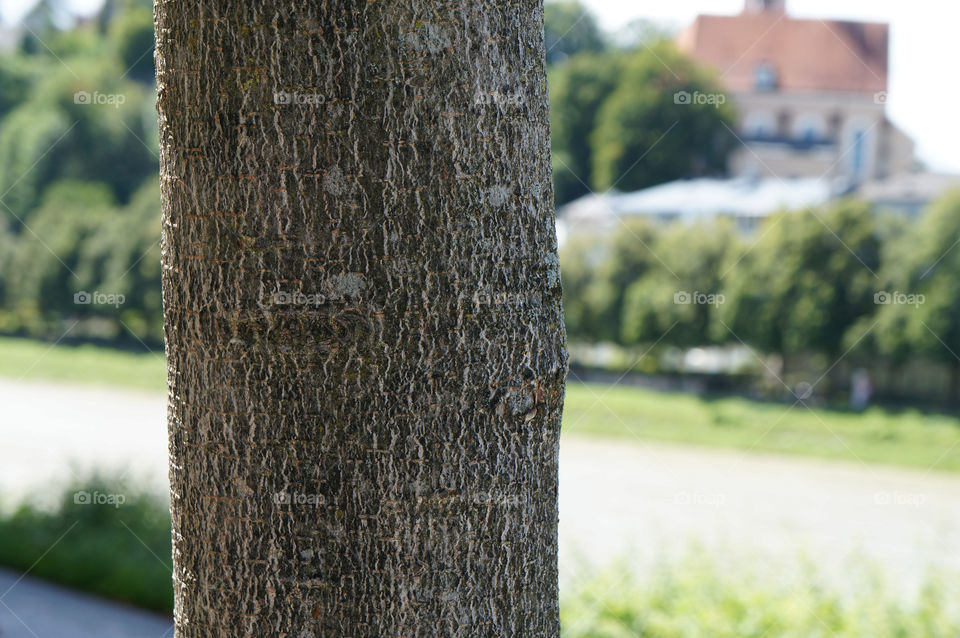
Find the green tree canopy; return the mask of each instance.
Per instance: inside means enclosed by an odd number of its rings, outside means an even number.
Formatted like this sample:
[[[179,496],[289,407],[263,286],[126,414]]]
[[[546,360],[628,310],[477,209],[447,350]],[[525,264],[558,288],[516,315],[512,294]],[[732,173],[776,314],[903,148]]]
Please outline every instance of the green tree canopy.
[[[617,52],[603,54],[582,54],[572,57],[564,64],[550,70],[548,77],[551,107],[551,139],[556,203],[561,204],[588,193],[592,182],[592,156],[591,135],[597,125],[599,110],[621,80],[621,70],[625,54]]]
[[[545,43],[547,63],[554,64],[562,61],[576,53],[583,52],[601,52],[605,47],[605,39],[592,13],[577,0],[559,0],[545,3],[544,10]]]
[[[941,361],[955,368],[960,366],[960,289],[957,285],[956,274],[960,269],[960,190],[944,196],[907,232],[890,243],[884,274],[884,288],[878,302],[874,334],[878,350],[899,360],[918,355]]]
[[[862,317],[874,313],[874,295],[878,291],[881,241],[869,205],[846,199],[825,209],[780,213],[767,221],[731,271],[725,289],[726,301],[718,308],[716,331],[765,351],[788,355],[803,352],[817,352],[827,356],[831,365],[842,352],[845,332]]]
[[[592,162],[591,186],[596,190],[615,188],[630,191],[688,176],[724,173],[727,155],[734,146],[735,139],[731,131],[734,121],[732,106],[710,73],[680,53],[671,42],[660,41],[636,50],[623,65],[617,86],[603,104],[596,118],[597,124],[591,136]]]
[[[656,259],[647,275],[629,285],[624,292],[621,341],[626,344],[650,344],[662,339],[673,346],[683,347],[703,346],[724,338],[711,330],[712,315],[725,300],[722,277],[729,265],[739,241],[732,224],[727,219],[691,225],[675,224],[663,230],[652,248]]]

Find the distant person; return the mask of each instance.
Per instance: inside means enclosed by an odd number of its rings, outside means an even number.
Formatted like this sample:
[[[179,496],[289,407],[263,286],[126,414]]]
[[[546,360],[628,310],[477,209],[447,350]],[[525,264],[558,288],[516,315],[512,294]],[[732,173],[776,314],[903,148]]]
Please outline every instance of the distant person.
[[[850,405],[853,410],[858,411],[862,411],[868,406],[872,393],[873,388],[869,374],[867,371],[861,368],[854,369],[851,379],[850,394]]]

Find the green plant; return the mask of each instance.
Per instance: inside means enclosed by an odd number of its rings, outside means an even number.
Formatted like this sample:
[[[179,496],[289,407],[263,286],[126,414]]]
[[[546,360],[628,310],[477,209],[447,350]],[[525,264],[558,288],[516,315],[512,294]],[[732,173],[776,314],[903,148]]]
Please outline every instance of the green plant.
[[[150,490],[119,478],[96,474],[77,480],[65,487],[53,504],[43,505],[44,498],[39,495],[26,501],[14,510],[0,517],[0,564],[22,571],[29,571],[30,575],[156,611],[167,612],[172,610],[170,519],[167,504]]]

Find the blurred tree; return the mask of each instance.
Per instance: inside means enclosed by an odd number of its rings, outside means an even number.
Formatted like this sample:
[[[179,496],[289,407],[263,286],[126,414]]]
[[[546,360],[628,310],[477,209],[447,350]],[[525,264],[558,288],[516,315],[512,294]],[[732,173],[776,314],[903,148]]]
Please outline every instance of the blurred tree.
[[[141,4],[128,3],[126,7],[115,16],[110,25],[109,35],[117,47],[120,60],[127,76],[145,82],[153,82],[155,73],[154,64],[154,40],[152,7]]]
[[[605,49],[605,39],[592,13],[577,0],[561,0],[544,3],[544,18],[546,57],[548,65],[556,64],[579,52],[599,52]]]
[[[844,335],[858,320],[874,312],[874,294],[878,291],[881,242],[868,205],[850,199],[832,205],[825,211],[784,212],[768,219],[754,244],[745,248],[724,289],[725,303],[718,307],[715,337],[727,340],[741,340],[762,351],[780,354],[786,360],[792,355],[804,352],[820,353],[827,357],[826,366],[831,366],[844,351]]]
[[[21,20],[24,31],[20,46],[22,52],[28,55],[47,54],[49,49],[47,42],[57,30],[58,24],[62,24],[68,15],[65,9],[65,4],[63,0],[37,0]]]
[[[160,197],[158,180],[150,178],[135,194],[128,205],[119,210],[115,221],[90,238],[83,253],[87,263],[97,268],[92,274],[82,270],[77,273],[97,282],[97,289],[121,294],[125,297],[122,307],[111,313],[121,319],[123,328],[142,341],[158,345],[162,343],[162,304],[160,286]]]
[[[27,218],[31,210],[38,204],[43,188],[59,174],[58,165],[63,157],[51,151],[64,137],[71,128],[71,122],[62,110],[50,104],[26,103],[12,110],[0,123],[0,191],[3,195],[0,215],[10,218],[12,214],[22,219]]]
[[[596,191],[612,188],[629,191],[685,177],[725,172],[727,155],[733,147],[735,139],[729,128],[734,124],[733,108],[709,72],[678,52],[671,42],[661,41],[635,51],[624,64],[616,88],[604,102],[596,118],[597,125],[590,138],[592,164],[591,185]]]
[[[625,292],[629,286],[657,267],[657,258],[651,249],[655,244],[658,229],[643,218],[623,221],[621,226],[612,234],[609,240],[591,249],[586,238],[570,241],[561,254],[561,267],[565,269],[565,315],[574,322],[571,335],[595,341],[621,342],[623,333],[622,322]]]
[[[736,251],[738,240],[733,224],[726,219],[691,225],[675,224],[663,230],[652,249],[657,258],[645,276],[631,283],[625,292],[622,322],[622,341],[626,344],[648,344],[658,341],[667,333],[666,342],[673,346],[686,348],[706,345],[718,341],[718,335],[711,329],[712,315],[724,301],[722,276]]]
[[[0,193],[5,193],[3,201],[16,216],[27,220],[48,184],[61,179],[92,180],[108,184],[119,203],[124,203],[148,176],[156,174],[158,167],[155,119],[152,115],[153,90],[138,82],[117,80],[119,67],[80,59],[71,61],[71,69],[55,66],[33,85],[30,100],[20,105],[0,121]]]
[[[0,118],[4,117],[14,108],[28,98],[32,83],[35,79],[37,66],[31,58],[17,54],[0,55]]]
[[[603,331],[600,325],[596,300],[597,290],[601,283],[598,278],[601,266],[610,249],[610,243],[607,235],[590,235],[571,237],[561,250],[559,256],[563,286],[563,306],[566,331],[570,338],[589,342],[597,340],[598,336]]]
[[[89,306],[74,303],[74,295],[82,291],[93,291],[102,277],[102,266],[90,252],[88,243],[118,221],[110,188],[100,183],[67,180],[52,185],[45,194],[42,203],[30,218],[29,231],[23,232],[12,256],[11,269],[6,273],[7,301],[20,322],[20,327],[32,333],[45,336],[51,322],[67,316],[86,316],[110,312],[109,308]]]
[[[960,397],[960,289],[956,282],[956,273],[960,271],[960,248],[958,244],[958,229],[960,225],[960,190],[947,194],[932,205],[927,213],[904,235],[891,243],[884,273],[885,287],[876,299],[878,305],[874,333],[878,350],[900,363],[909,357],[921,356],[942,362],[951,369],[950,392],[954,401]]]
[[[620,81],[622,62],[625,54],[616,52],[601,55],[586,53],[573,56],[564,64],[549,70],[548,81],[551,107],[550,111],[555,201],[559,205],[588,193],[592,178],[590,135],[596,127],[599,110]]]

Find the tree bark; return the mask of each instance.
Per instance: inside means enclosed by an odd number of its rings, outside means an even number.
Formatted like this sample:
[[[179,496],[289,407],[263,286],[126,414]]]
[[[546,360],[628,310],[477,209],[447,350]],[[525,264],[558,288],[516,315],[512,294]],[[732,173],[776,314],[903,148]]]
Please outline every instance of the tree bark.
[[[169,440],[176,636],[394,637],[399,636],[557,637],[557,453],[566,366],[550,173],[541,0],[380,2],[232,0],[156,1],[156,20],[163,212],[163,283],[169,391]]]

